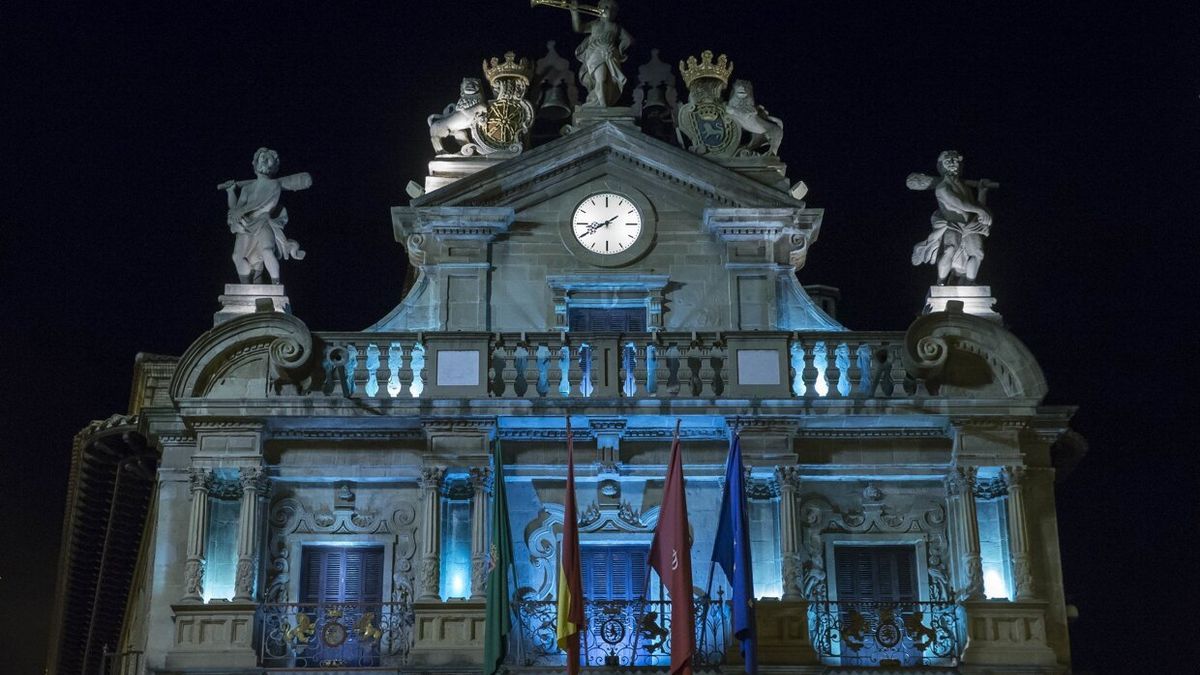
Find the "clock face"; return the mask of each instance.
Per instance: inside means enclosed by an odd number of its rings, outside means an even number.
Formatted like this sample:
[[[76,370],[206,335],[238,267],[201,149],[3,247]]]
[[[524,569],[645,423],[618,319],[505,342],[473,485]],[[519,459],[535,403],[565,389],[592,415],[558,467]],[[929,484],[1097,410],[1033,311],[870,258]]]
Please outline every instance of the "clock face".
[[[626,250],[636,243],[643,232],[643,221],[642,214],[633,202],[625,196],[611,192],[603,192],[594,194],[584,199],[576,208],[572,217],[572,230],[576,239],[588,250],[601,255],[612,255]]]

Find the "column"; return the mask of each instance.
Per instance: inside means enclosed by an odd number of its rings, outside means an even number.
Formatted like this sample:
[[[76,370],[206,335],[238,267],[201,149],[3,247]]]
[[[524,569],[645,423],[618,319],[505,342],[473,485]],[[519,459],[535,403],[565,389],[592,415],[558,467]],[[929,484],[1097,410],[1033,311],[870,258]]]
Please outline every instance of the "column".
[[[961,540],[960,557],[963,576],[959,600],[979,600],[984,598],[984,592],[982,566],[975,498],[974,493],[978,468],[971,466],[953,468],[950,478],[953,490],[957,493],[959,500],[959,531]]]
[[[1026,468],[1022,466],[1008,466],[1003,469],[1004,477],[1008,484],[1007,508],[1009,543],[1015,589],[1015,599],[1019,601],[1033,599],[1035,595],[1034,584],[1030,562],[1026,513],[1023,497],[1023,489],[1026,476]]]
[[[803,597],[798,584],[800,570],[798,546],[798,537],[795,514],[800,484],[799,468],[793,466],[776,466],[776,478],[780,488],[780,527],[783,589],[783,600],[798,600]]]
[[[487,535],[488,515],[488,496],[491,474],[490,468],[485,467],[474,467],[469,470],[469,481],[473,489],[471,515],[472,519],[471,534],[472,557],[471,600],[485,600],[487,551],[488,547]]]
[[[422,467],[419,481],[424,505],[422,525],[421,558],[421,588],[418,600],[425,601],[440,601],[440,490],[445,474],[445,469],[440,467]]]
[[[206,549],[208,532],[209,512],[208,504],[210,491],[213,485],[213,473],[207,469],[192,467],[189,471],[191,501],[187,547],[187,557],[185,565],[185,594],[183,600],[191,602],[203,602]]]
[[[263,467],[244,467],[239,470],[239,481],[242,491],[241,496],[237,545],[237,561],[234,600],[251,601],[255,600],[255,572],[257,568],[259,543],[261,539],[261,510],[259,502],[269,492],[270,482]]]

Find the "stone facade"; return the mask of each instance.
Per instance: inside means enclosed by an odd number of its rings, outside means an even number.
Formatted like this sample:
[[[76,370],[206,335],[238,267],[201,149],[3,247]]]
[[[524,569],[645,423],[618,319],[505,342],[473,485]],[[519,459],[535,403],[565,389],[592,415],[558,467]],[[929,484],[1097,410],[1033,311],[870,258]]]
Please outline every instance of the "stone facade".
[[[554,599],[565,486],[565,419],[575,428],[581,541],[588,550],[631,550],[648,545],[657,518],[672,430],[680,419],[697,590],[704,616],[704,665],[736,668],[741,659],[724,629],[728,582],[704,565],[713,544],[729,437],[738,432],[749,471],[762,664],[818,673],[824,668],[946,668],[964,672],[1063,672],[1071,665],[1053,497],[1052,445],[1073,442],[1067,426],[1073,409],[1041,405],[1048,387],[1035,358],[1000,322],[951,299],[898,332],[849,331],[812,301],[796,278],[821,228],[822,212],[794,197],[775,152],[706,157],[640,131],[626,109],[604,107],[545,145],[499,157],[440,156],[429,166],[431,191],[391,210],[394,233],[411,263],[409,291],[392,312],[363,332],[320,332],[289,312],[282,286],[227,287],[224,311],[181,357],[140,358],[127,427],[155,451],[157,467],[144,540],[135,560],[120,648],[145,673],[377,670],[388,672],[476,672],[482,659],[490,449],[501,443],[515,550],[517,619],[510,663],[531,671],[560,669],[563,656],[546,647],[545,612]],[[608,259],[572,243],[571,216],[582,201],[606,191],[622,194],[640,210],[643,240],[624,258]],[[645,611],[641,594],[594,620],[593,666],[655,666],[652,630],[639,648],[626,610]],[[900,587],[883,592],[877,568],[870,590],[843,563],[854,554],[862,560],[897,560]],[[575,312],[631,311],[640,330],[573,330]]]

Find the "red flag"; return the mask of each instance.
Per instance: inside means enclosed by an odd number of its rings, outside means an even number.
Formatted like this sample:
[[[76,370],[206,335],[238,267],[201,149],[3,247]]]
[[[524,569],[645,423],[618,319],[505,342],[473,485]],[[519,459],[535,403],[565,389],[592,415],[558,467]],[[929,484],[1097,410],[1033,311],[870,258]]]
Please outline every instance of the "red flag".
[[[692,675],[692,660],[695,650],[695,635],[689,529],[679,439],[679,422],[677,421],[660,512],[650,550],[650,564],[656,571],[669,592],[671,601],[671,656],[670,675]]]
[[[558,646],[567,652],[567,670],[570,675],[577,675],[580,669],[580,633],[584,626],[584,615],[576,501],[573,459],[573,441],[568,416],[566,425],[567,435],[567,478],[558,587],[556,634]]]

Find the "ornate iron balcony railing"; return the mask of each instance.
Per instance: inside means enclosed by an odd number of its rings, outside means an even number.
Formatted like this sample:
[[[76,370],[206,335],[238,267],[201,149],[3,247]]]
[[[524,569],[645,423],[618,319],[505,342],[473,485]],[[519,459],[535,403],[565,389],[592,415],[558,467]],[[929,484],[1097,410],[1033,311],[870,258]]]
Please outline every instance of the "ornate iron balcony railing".
[[[414,617],[411,605],[404,603],[376,602],[351,603],[274,603],[260,605],[261,628],[260,665],[267,669],[291,670],[313,668],[393,669],[406,664],[413,642]]]
[[[671,606],[669,601],[596,600],[585,603],[585,626],[581,639],[581,664],[591,666],[655,667],[669,665],[671,650]],[[563,666],[567,655],[557,647],[556,636],[557,605],[555,600],[517,601],[517,644],[509,653],[516,666]],[[719,600],[709,601],[696,598],[695,603],[695,619],[697,652],[693,662],[696,667],[722,664],[727,649],[729,624],[727,604]]]
[[[831,665],[856,666],[957,666],[960,654],[958,607],[952,603],[910,602],[812,602],[809,606],[810,635],[813,646],[824,663]]]

